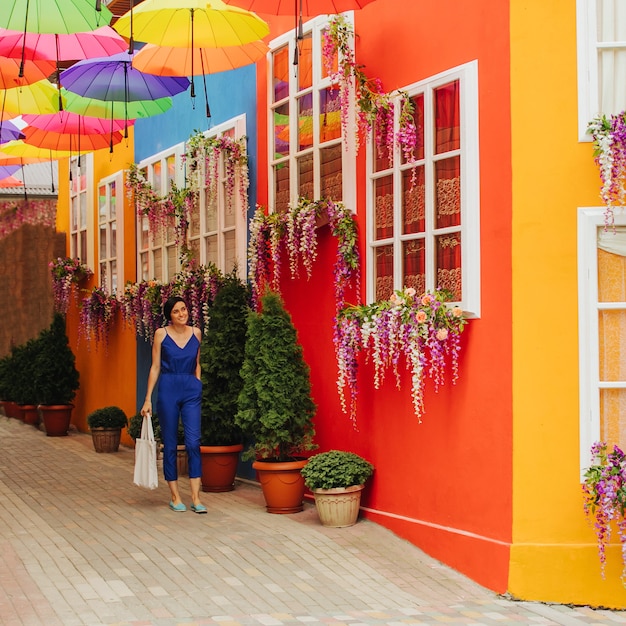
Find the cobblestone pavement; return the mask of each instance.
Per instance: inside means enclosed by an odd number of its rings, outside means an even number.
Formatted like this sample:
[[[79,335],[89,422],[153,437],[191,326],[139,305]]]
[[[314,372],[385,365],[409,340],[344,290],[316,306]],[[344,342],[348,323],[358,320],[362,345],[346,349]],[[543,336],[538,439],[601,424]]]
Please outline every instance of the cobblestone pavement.
[[[626,624],[626,612],[511,601],[479,586],[378,525],[364,519],[351,528],[333,529],[320,526],[313,504],[294,516],[266,514],[260,489],[254,484],[239,481],[234,492],[202,495],[209,514],[175,513],[168,509],[168,489],[163,480],[154,492],[132,485],[134,451],[123,446],[117,454],[96,454],[90,436],[72,431],[68,437],[46,437],[44,433],[17,420],[0,416],[0,624],[8,626],[161,626],[218,624],[222,626],[302,624],[481,624]],[[183,478],[180,483],[186,502],[189,498],[188,482]]]

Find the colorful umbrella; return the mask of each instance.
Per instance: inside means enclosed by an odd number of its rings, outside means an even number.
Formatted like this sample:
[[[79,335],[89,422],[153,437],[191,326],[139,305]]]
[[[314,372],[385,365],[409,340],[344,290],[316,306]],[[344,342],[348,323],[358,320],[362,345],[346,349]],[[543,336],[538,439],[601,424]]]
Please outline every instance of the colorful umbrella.
[[[61,158],[71,157],[77,153],[70,151],[56,151],[27,144],[22,140],[16,140],[0,146],[0,165],[7,165],[19,162],[20,163],[55,160]]]
[[[7,178],[5,177],[10,176],[19,170],[21,166],[18,164],[14,165],[0,166],[0,179]]]
[[[172,107],[172,99],[168,97],[162,98],[156,100],[123,102],[115,101],[104,101],[80,96],[63,89],[61,90],[65,103],[65,110],[82,115],[107,119],[123,119],[128,124],[124,114],[128,114],[128,120],[151,117],[165,112]]]
[[[198,75],[211,74],[234,69],[256,62],[266,54],[269,48],[263,41],[255,41],[241,46],[232,46],[217,48],[196,48],[159,46],[152,44],[147,44],[135,54],[132,64],[137,69],[143,72],[165,76],[192,76],[194,72]]]
[[[78,133],[82,135],[97,134],[104,134],[113,131],[118,131],[124,128],[124,119],[114,119],[110,121],[101,118],[81,115],[65,110],[54,114],[40,115],[27,114],[22,116],[23,121],[30,126],[50,132],[70,134]]]
[[[192,48],[212,48],[241,45],[262,39],[269,33],[269,26],[255,14],[236,7],[230,7],[220,0],[144,0],[141,4],[128,12],[116,21],[114,27],[121,35],[144,42],[160,46]],[[191,55],[191,85],[190,96],[195,99],[194,77],[196,73],[194,55]],[[209,116],[208,101],[207,96],[207,116]]]
[[[0,179],[0,188],[6,188],[22,186],[24,185],[24,182],[11,175],[10,175]]]
[[[8,121],[0,121],[0,143],[5,143],[10,141],[24,138],[24,135],[18,127],[12,122],[7,120]]]
[[[122,140],[123,136],[121,132],[117,131],[110,134],[93,134],[85,135],[66,133],[54,133],[31,127],[26,127],[24,130],[25,137],[23,142],[28,145],[54,150],[55,152],[62,151],[68,151],[76,154],[86,152],[107,148],[111,150],[113,145],[118,143]]]
[[[109,10],[94,0],[3,0],[3,6],[0,15],[0,26],[10,30],[44,33],[66,33],[91,31],[101,26],[109,24],[113,16]]]
[[[360,9],[375,0],[258,0],[224,0],[227,4],[243,8],[247,10],[265,14],[276,15],[296,15],[313,16],[325,14],[337,14],[345,11]]]
[[[34,83],[0,91],[0,104],[2,112],[8,111],[14,114],[21,114],[28,113],[37,114],[54,113],[59,111],[59,101],[57,93],[57,87],[47,79]]]
[[[30,61],[26,61],[22,66],[19,59],[9,58],[0,54],[0,89],[8,89],[33,83],[47,78],[56,71],[54,62],[46,60]],[[21,78],[19,75],[21,66],[23,70]],[[0,46],[2,41],[0,34]]]

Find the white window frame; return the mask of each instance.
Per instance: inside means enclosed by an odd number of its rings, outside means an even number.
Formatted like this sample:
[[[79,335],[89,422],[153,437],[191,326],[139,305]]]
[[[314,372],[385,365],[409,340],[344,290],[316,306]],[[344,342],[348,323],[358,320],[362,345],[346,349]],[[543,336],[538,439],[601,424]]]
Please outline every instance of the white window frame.
[[[626,389],[626,381],[601,382],[599,368],[599,337],[598,310],[622,309],[626,308],[626,303],[622,302],[603,303],[601,308],[598,302],[598,255],[597,236],[598,228],[604,227],[604,207],[585,207],[578,210],[578,271],[579,315],[579,391],[580,413],[580,459],[581,481],[584,477],[584,471],[592,462],[590,451],[592,444],[600,439],[601,426],[600,405],[600,388]],[[615,225],[626,225],[626,214],[615,214]]]
[[[97,223],[98,279],[100,285],[104,286],[101,270],[102,263],[106,263],[108,271],[106,289],[107,293],[112,294],[123,291],[125,283],[124,266],[124,197],[123,172],[119,171],[115,174],[102,179],[98,182],[97,189],[98,202]],[[104,258],[100,257],[101,245],[100,236],[102,223],[106,224],[107,236],[106,246],[108,255]],[[100,189],[103,185],[106,189],[105,202],[106,214],[102,222],[100,216]],[[110,184],[115,182],[115,218],[111,218],[110,210],[111,204]],[[115,221],[116,255],[111,255],[111,225]],[[117,288],[115,290],[111,282],[111,265],[114,260],[116,267]]]
[[[169,193],[168,182],[166,174],[167,170],[167,157],[175,156],[174,177],[174,182],[179,189],[185,186],[185,177],[183,165],[183,157],[185,149],[185,143],[181,142],[143,160],[136,166],[138,170],[147,169],[147,181],[161,198]],[[163,262],[163,275],[158,279],[165,283],[172,279],[180,269],[179,246],[175,246],[177,251],[175,267],[169,268],[167,254],[168,242],[164,240],[159,246],[155,245],[153,235],[149,234],[149,240],[148,251],[149,267],[147,279],[154,279],[154,255],[157,250],[161,251]],[[143,216],[137,215],[137,277],[145,278],[142,268],[141,255],[145,250],[141,245],[142,225]],[[160,161],[163,174],[161,178],[161,189],[156,189],[153,183],[154,165]]]
[[[90,267],[94,266],[95,255],[93,247],[90,243],[94,238],[90,236],[94,231],[94,207],[93,190],[94,168],[93,152],[75,157],[71,157],[69,162],[70,172],[75,165],[80,165],[80,171],[85,171],[85,188],[74,193],[71,182],[69,190],[70,204],[70,222],[69,226],[70,236],[70,256],[74,258],[78,258]],[[80,223],[80,196],[84,194],[85,198],[86,221],[84,227]],[[77,199],[78,211],[78,222],[76,229],[73,224],[73,210],[72,206],[75,198]],[[85,232],[85,238],[87,251],[80,249],[80,242],[78,248],[74,242],[74,236],[79,243],[81,239],[81,232]]]
[[[626,47],[626,42],[598,42],[597,34],[598,30],[597,15],[597,0],[577,0],[576,5],[577,37],[578,92],[578,141],[583,142],[592,142],[592,137],[586,133],[588,124],[596,115],[603,113],[607,115],[619,113],[619,111],[600,111],[600,80],[598,70],[598,49],[611,47],[615,44]]]
[[[298,201],[298,183],[297,158],[300,153],[297,149],[298,137],[297,80],[289,80],[289,97],[274,103],[273,68],[273,52],[288,44],[289,60],[294,58],[296,44],[294,31],[291,30],[270,42],[268,56],[268,115],[267,119],[268,139],[268,196],[270,212],[273,212],[275,205],[275,195],[273,165],[283,159],[275,159],[274,150],[274,138],[273,111],[279,103],[289,102],[290,119],[296,123],[290,123],[290,153],[288,158],[290,179],[290,205]],[[349,210],[356,211],[356,151],[354,115],[354,104],[352,102],[347,129],[342,129],[341,145],[342,149],[342,202]],[[311,20],[303,24],[303,34],[312,33],[312,42],[313,84],[311,89],[315,94],[331,86],[330,77],[322,78],[321,34],[332,16],[323,15]],[[313,97],[313,149],[314,159],[313,176],[315,192],[313,200],[319,200],[320,174],[320,149],[326,145],[319,145],[319,99]],[[345,19],[354,26],[354,12],[350,11],[342,14]],[[347,132],[347,138],[343,136],[343,132]]]
[[[199,180],[199,205],[200,225],[199,234],[192,237],[190,232],[189,241],[199,239],[200,256],[199,261],[202,265],[207,265],[206,238],[211,235],[217,235],[218,245],[217,255],[218,259],[217,267],[224,273],[228,273],[233,269],[226,266],[225,246],[223,244],[223,236],[225,232],[235,230],[235,254],[237,265],[237,274],[244,281],[246,277],[247,247],[247,217],[244,213],[244,209],[239,192],[239,181],[237,176],[233,196],[235,225],[231,227],[225,227],[224,210],[226,205],[225,190],[226,180],[224,176],[223,157],[222,157],[219,169],[221,176],[218,183],[217,222],[217,231],[207,231],[206,218],[205,193],[204,194],[206,168],[202,166],[202,173]],[[217,137],[232,129],[234,133],[234,139],[239,140],[246,135],[246,116],[243,114],[216,126],[202,134],[206,137]]]
[[[478,123],[478,64],[476,60],[440,73],[425,80],[414,83],[402,89],[411,97],[424,92],[425,120],[431,120],[432,96],[433,90],[454,80],[460,80],[460,111],[461,213],[461,264],[463,301],[456,304],[462,307],[467,317],[480,318],[480,177]],[[368,302],[372,302],[375,296],[374,273],[376,244],[381,245],[374,238],[375,216],[375,200],[372,183],[380,174],[374,171],[374,158],[373,141],[369,141],[367,153],[367,272],[366,293]],[[402,242],[406,239],[412,239],[413,235],[402,235],[402,170],[409,167],[401,164],[400,148],[396,146],[393,169],[394,189],[394,235],[391,241],[394,247],[394,289],[404,288],[402,277]],[[426,290],[433,290],[437,287],[434,276],[434,255],[428,254],[426,260]],[[432,145],[433,125],[427,122],[425,126],[425,146]],[[432,230],[427,221],[426,239],[431,240],[430,249],[435,245]],[[433,177],[429,172],[435,160],[426,158],[425,163],[427,179]],[[396,129],[398,123],[401,95],[395,101]],[[434,200],[427,197],[427,210]],[[433,151],[426,148],[426,156]]]

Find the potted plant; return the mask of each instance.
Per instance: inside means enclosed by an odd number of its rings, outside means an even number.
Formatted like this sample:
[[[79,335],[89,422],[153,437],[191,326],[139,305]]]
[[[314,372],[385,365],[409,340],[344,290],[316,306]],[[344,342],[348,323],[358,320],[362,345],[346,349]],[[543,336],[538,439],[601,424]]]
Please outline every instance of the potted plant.
[[[18,406],[21,419],[26,423],[37,426],[39,422],[39,415],[37,407],[37,388],[35,382],[35,365],[41,342],[37,339],[31,339],[24,344],[13,348],[11,353],[10,368],[14,399]]]
[[[91,431],[95,451],[109,453],[118,451],[120,443],[121,430],[128,425],[128,419],[125,413],[120,407],[114,406],[110,406],[97,409],[87,416],[87,422]]]
[[[208,492],[225,492],[233,489],[240,454],[243,449],[243,434],[241,428],[234,420],[237,409],[237,400],[243,384],[240,372],[244,357],[250,298],[250,290],[233,272],[226,276],[209,309],[209,322],[201,348],[200,356],[203,386],[202,401],[201,446],[202,470],[202,490]]]
[[[79,373],[75,366],[75,356],[70,348],[65,326],[65,318],[57,312],[50,327],[42,331],[39,338],[40,344],[35,364],[35,380],[40,410],[47,436],[67,436],[73,407],[72,401],[79,387]]]
[[[293,513],[303,510],[304,481],[300,471],[306,463],[305,453],[317,447],[313,442],[315,431],[313,422],[316,406],[312,399],[308,366],[305,362],[295,327],[278,294],[268,291],[261,299],[261,311],[249,313],[244,360],[241,371],[243,386],[238,398],[238,408],[235,421],[253,442],[242,458],[254,458],[253,468],[257,470],[266,502],[267,511],[271,513]]]
[[[343,527],[355,525],[358,517],[361,495],[365,482],[373,474],[374,466],[369,462],[355,453],[346,451],[331,450],[312,456],[301,471],[306,486],[311,490],[314,495],[316,507],[322,526]]]

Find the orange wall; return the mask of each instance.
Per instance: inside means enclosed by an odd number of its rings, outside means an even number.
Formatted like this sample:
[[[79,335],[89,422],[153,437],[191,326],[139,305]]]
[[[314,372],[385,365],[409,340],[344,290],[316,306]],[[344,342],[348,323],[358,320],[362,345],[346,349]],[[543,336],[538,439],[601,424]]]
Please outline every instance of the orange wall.
[[[374,392],[372,370],[363,363],[360,385],[357,431],[341,411],[335,383],[337,370],[332,339],[333,315],[332,266],[336,247],[326,227],[320,230],[321,245],[311,281],[283,279],[283,295],[296,324],[312,374],[313,392],[318,405],[317,438],[321,450],[337,447],[358,452],[374,463],[376,471],[362,499],[368,516],[417,544],[429,553],[498,592],[507,590],[512,518],[511,491],[512,421],[511,368],[511,191],[508,20],[506,3],[451,1],[436,3],[406,3],[393,0],[378,0],[354,15],[357,38],[356,59],[368,76],[381,78],[386,90],[397,89],[477,58],[479,71],[481,205],[481,269],[482,318],[470,322],[464,337],[458,385],[447,384],[436,396],[429,387],[426,396],[426,412],[420,425],[412,412],[408,376],[398,392],[390,373],[382,389]],[[362,233],[365,225],[365,162],[363,149],[357,161],[357,217]],[[260,181],[267,166],[264,107],[258,107]],[[259,103],[266,102],[265,68],[259,64]],[[259,203],[267,202],[266,180],[259,185]]]
[[[135,413],[136,405],[136,339],[134,331],[123,324],[122,316],[118,313],[110,336],[108,352],[105,345],[79,337],[78,297],[85,297],[85,293],[75,294],[75,306],[69,310],[67,325],[71,345],[76,357],[76,366],[80,373],[80,389],[74,402],[75,406],[71,421],[80,431],[88,431],[86,417],[92,411],[101,407],[115,405],[123,409],[129,418]],[[92,191],[93,223],[97,226],[98,190],[97,185],[98,181],[128,167],[133,160],[133,128],[129,128],[129,140],[116,145],[112,154],[106,149],[94,153],[94,187]],[[124,258],[126,279],[135,281],[136,277],[135,224],[134,211],[128,209],[128,199],[123,191],[126,210],[120,210],[118,214],[124,221]],[[67,250],[69,255],[69,187],[60,183],[57,224],[57,230],[67,233]],[[67,161],[60,161],[59,166],[59,181],[69,180]],[[96,251],[92,269],[96,270],[98,263],[97,239],[88,243]],[[98,284],[94,276],[83,288],[90,290]],[[121,443],[132,444],[131,440],[123,430]],[[122,355],[114,360],[108,358],[109,350],[111,355]],[[94,237],[97,237],[97,228],[94,228]]]

